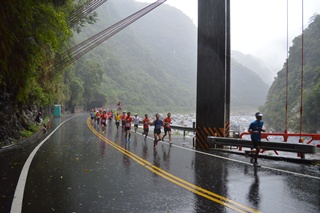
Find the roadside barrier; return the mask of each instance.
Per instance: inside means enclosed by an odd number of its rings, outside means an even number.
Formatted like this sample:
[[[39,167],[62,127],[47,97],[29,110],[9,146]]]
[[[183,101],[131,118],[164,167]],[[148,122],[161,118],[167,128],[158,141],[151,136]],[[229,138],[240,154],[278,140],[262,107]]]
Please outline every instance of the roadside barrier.
[[[287,143],[281,142],[280,142],[261,141],[261,149],[268,150],[275,150],[289,152],[301,153],[301,158],[303,159],[304,158],[304,154],[308,153],[311,154],[315,154],[318,148],[314,145],[299,143],[285,142]],[[252,146],[252,141],[250,140],[246,140],[238,138],[232,138],[218,137],[208,136],[207,140],[209,144],[213,145],[214,149],[218,145],[236,146],[239,147],[247,147],[251,148]]]

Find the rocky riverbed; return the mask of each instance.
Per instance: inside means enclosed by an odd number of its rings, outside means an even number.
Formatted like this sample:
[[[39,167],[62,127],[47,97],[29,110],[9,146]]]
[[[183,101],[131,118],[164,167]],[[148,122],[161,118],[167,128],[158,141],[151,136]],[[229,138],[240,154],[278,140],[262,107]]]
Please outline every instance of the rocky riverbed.
[[[230,116],[230,131],[239,132],[239,133],[247,131],[248,128],[250,123],[255,120],[255,119],[254,115],[240,114],[235,114]],[[196,122],[196,114],[172,114],[172,123],[173,125],[184,126],[192,127],[193,126],[193,122]],[[161,115],[162,118],[165,118],[165,115]]]

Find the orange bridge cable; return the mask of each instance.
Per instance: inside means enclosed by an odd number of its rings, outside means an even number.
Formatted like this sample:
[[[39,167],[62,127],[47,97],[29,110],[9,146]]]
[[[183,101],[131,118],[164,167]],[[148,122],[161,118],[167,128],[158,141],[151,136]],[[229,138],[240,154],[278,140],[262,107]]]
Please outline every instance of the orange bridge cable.
[[[301,140],[302,126],[303,108],[303,96],[304,78],[304,22],[304,1],[302,0],[302,34],[301,43],[302,47],[301,54],[301,86],[300,93],[301,91],[300,100],[300,142]]]
[[[286,98],[285,115],[285,128],[284,132],[287,133],[288,125],[288,95],[289,91],[288,87],[289,81],[288,82],[289,64],[289,44],[288,39],[289,41],[288,31],[289,17],[289,13],[288,6],[289,8],[288,1],[290,0],[287,0],[287,43],[286,56],[287,60],[286,61]]]

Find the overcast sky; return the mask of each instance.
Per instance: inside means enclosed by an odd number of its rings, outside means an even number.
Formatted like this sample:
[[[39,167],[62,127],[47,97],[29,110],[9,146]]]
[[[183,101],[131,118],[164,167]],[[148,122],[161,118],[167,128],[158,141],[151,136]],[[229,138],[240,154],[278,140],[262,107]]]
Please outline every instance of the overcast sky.
[[[231,49],[240,51],[246,54],[250,54],[260,58],[276,71],[280,70],[286,58],[287,42],[287,0],[230,0],[231,4]],[[291,46],[292,39],[302,33],[302,1],[304,2],[303,10],[304,12],[304,29],[308,26],[309,20],[315,13],[320,14],[320,0],[292,0],[288,0],[289,16],[288,22],[289,36],[289,46]],[[198,9],[197,8],[198,0],[167,0],[165,4],[168,4],[179,9],[191,18],[197,26]],[[157,0],[137,0],[135,1],[147,2],[151,3]]]

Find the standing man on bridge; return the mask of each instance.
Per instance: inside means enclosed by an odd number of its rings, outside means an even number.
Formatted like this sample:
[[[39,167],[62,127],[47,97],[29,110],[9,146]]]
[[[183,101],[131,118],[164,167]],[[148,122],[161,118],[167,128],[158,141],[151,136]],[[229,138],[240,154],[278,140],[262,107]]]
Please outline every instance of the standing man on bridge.
[[[253,146],[253,148],[250,150],[252,151],[245,151],[245,153],[246,157],[247,157],[249,153],[255,153],[254,158],[254,164],[257,164],[257,159],[260,151],[261,141],[261,132],[262,132],[266,131],[263,128],[263,122],[262,118],[263,114],[259,112],[258,112],[256,113],[255,114],[256,120],[251,123],[248,130],[251,134],[251,138]],[[255,150],[253,149],[254,148],[255,148]]]

